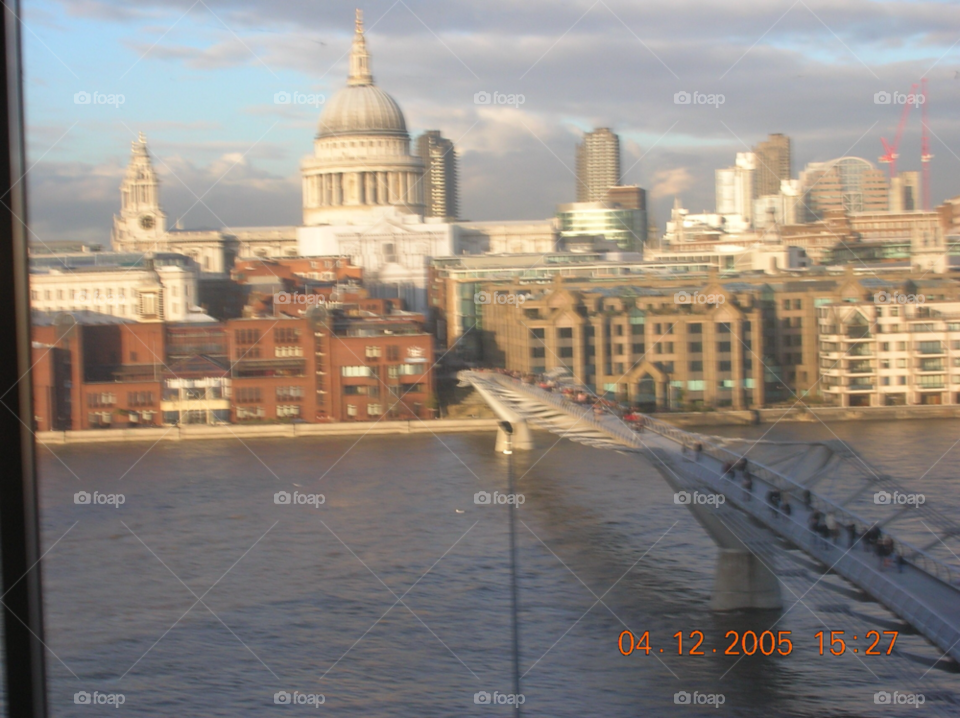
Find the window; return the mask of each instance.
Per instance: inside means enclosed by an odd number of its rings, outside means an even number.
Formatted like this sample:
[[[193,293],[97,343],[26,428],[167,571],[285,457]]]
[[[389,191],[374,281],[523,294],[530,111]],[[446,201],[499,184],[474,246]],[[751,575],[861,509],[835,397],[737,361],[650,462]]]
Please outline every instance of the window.
[[[886,352],[886,351],[890,351],[890,343],[888,342],[882,342],[880,345],[880,350]]]
[[[891,365],[891,363],[889,359],[885,359],[880,361],[880,368],[883,369],[889,369]]]
[[[880,382],[881,386],[889,386],[890,384],[890,377],[885,376],[880,378]]]
[[[731,329],[730,323],[725,322],[721,322],[717,324],[717,332],[721,334],[730,333]]]
[[[793,309],[796,310],[800,310],[802,307],[802,301],[799,299],[794,299],[793,302]]]
[[[635,336],[644,334],[644,324],[631,324],[631,335]]]
[[[690,342],[688,346],[688,353],[695,354],[702,353],[702,342]]]
[[[531,358],[545,358],[545,347],[533,347],[531,350]]]
[[[302,399],[304,395],[304,391],[302,386],[296,385],[298,386],[280,386],[276,387],[276,397],[277,401],[293,401]]]
[[[717,349],[718,353],[731,353],[731,342],[727,341],[717,342]]]
[[[237,421],[247,421],[261,419],[265,418],[265,412],[261,406],[249,406],[245,407],[237,407],[236,412]]]
[[[573,347],[559,347],[559,356],[562,358],[573,358]]]
[[[619,324],[615,325],[615,333],[614,331],[615,336],[623,336],[623,326]]]
[[[782,301],[782,306],[783,310],[787,311],[790,310],[791,304],[790,300],[789,299],[785,299],[783,300]]]
[[[665,344],[665,353],[670,354],[674,353],[674,343],[672,342],[668,342],[666,343]]]
[[[235,331],[236,344],[254,344],[260,341],[260,331],[256,329],[239,329]]]
[[[900,385],[906,385],[907,381],[906,380],[906,376],[898,376],[897,379],[897,384]]]
[[[299,418],[301,415],[301,408],[299,404],[293,404],[291,405],[277,405],[277,418]]]
[[[702,323],[691,323],[687,325],[687,330],[689,334],[702,334]]]
[[[899,351],[906,351],[906,342],[897,342],[896,345],[896,350]]]
[[[108,407],[114,406],[116,402],[116,395],[111,392],[104,392],[100,393],[92,393],[87,395],[87,406],[91,408]]]
[[[538,339],[544,339],[545,335],[543,328],[534,328],[530,330],[530,334],[531,338]]]
[[[703,391],[705,388],[705,380],[691,380],[687,382],[687,387],[689,391]]]
[[[721,372],[731,372],[731,361],[718,361],[718,370]]]
[[[274,328],[274,342],[278,344],[291,344],[299,342],[300,337],[300,333],[299,329],[291,327]]]
[[[362,377],[371,376],[372,374],[371,368],[367,366],[343,366],[341,369],[341,376],[346,377]]]
[[[380,416],[383,412],[382,405],[378,403],[372,403],[367,405],[367,414],[370,416]]]
[[[357,406],[354,404],[347,404],[346,411],[347,415],[353,417],[357,416]]]
[[[259,387],[238,387],[235,391],[235,403],[259,403],[261,400],[261,391]]]
[[[623,354],[624,352],[624,345],[622,344],[617,344],[615,345],[614,346],[614,354]]]
[[[382,352],[381,347],[377,345],[367,345],[365,348],[365,356],[368,358],[376,358],[381,356]]]
[[[645,351],[645,345],[642,343],[636,343],[632,345],[632,353],[642,355]]]
[[[146,391],[127,392],[127,407],[133,407],[152,406],[154,403],[154,397],[153,392]]]
[[[907,366],[907,360],[902,358],[896,360],[896,367],[899,368],[906,368]]]
[[[563,328],[558,328],[558,339],[573,339],[573,329],[569,327]]]
[[[703,372],[703,362],[699,360],[697,361],[689,361],[689,372]]]

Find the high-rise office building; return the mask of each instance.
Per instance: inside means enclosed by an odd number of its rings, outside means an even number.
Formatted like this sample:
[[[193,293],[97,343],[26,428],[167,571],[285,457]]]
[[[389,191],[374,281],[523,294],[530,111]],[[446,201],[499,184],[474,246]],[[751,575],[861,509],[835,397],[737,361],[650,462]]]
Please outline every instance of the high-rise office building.
[[[606,199],[608,188],[621,185],[620,138],[608,128],[599,128],[585,135],[582,142],[577,146],[576,163],[577,189],[577,202],[591,202],[602,201]]]
[[[439,130],[428,130],[417,139],[416,150],[424,165],[423,188],[425,216],[449,219],[456,219],[458,212],[458,195],[456,157],[453,142],[441,136]]]
[[[767,140],[759,143],[754,149],[757,159],[755,196],[775,195],[780,192],[781,181],[791,179],[791,143],[789,137],[782,134],[777,133],[769,135]]]
[[[736,155],[735,166],[716,170],[716,208],[717,214],[728,216],[737,216],[748,225],[752,222],[753,216],[754,187],[757,162],[756,155],[751,152],[741,152]]]

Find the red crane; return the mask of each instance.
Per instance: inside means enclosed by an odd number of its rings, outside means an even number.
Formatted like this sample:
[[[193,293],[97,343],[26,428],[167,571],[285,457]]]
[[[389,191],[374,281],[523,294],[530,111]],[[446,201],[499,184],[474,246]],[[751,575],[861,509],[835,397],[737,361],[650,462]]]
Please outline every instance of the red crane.
[[[912,103],[905,102],[903,108],[895,137],[893,142],[889,143],[885,138],[880,138],[884,148],[884,154],[877,159],[881,163],[889,164],[889,174],[891,181],[896,175],[896,161],[899,156],[898,150],[910,111]],[[918,87],[917,83],[913,83],[909,94],[913,95]],[[925,78],[924,81],[923,79],[925,89]]]

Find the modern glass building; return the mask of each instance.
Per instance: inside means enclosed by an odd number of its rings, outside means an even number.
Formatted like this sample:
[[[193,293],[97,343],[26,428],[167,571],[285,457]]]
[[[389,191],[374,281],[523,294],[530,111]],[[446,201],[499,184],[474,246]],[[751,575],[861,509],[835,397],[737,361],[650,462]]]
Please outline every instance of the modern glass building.
[[[557,214],[560,224],[560,238],[572,238],[582,236],[601,236],[616,243],[623,251],[641,251],[646,242],[647,234],[647,214],[645,210],[615,207],[603,202],[580,202],[559,205]]]

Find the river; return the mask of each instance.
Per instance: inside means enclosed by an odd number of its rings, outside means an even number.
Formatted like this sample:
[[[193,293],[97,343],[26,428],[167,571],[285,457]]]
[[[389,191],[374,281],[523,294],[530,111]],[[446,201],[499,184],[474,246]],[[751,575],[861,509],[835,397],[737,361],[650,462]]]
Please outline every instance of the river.
[[[381,716],[509,715],[509,706],[474,702],[512,695],[507,507],[474,503],[475,492],[506,492],[506,458],[493,452],[493,434],[72,445],[41,449],[40,469],[50,701],[53,715],[222,716],[292,715]],[[819,655],[815,633],[826,628],[861,635],[875,627],[866,618],[837,612],[840,605],[888,622],[892,616],[875,604],[859,604],[831,589],[844,583],[785,562],[785,610],[717,614],[708,610],[716,548],[658,473],[641,458],[583,447],[539,433],[537,450],[513,455],[523,503],[517,511],[523,713],[527,716],[870,716],[955,714],[960,704],[960,678],[895,656]],[[722,435],[797,441],[840,438],[926,495],[954,518],[960,511],[956,472],[960,421],[766,425],[709,430]],[[727,631],[791,631],[791,655],[724,656]],[[648,630],[652,652],[619,653],[616,637],[627,627],[638,637]],[[877,691],[925,695],[922,709],[875,704]],[[687,654],[692,630],[703,631],[702,655],[677,655],[676,633],[682,630]],[[927,657],[937,653],[919,637],[900,635],[896,648]],[[674,703],[678,692],[690,694],[692,706]],[[80,490],[92,495],[90,504],[74,503]],[[275,503],[276,492],[289,492],[292,503]]]

